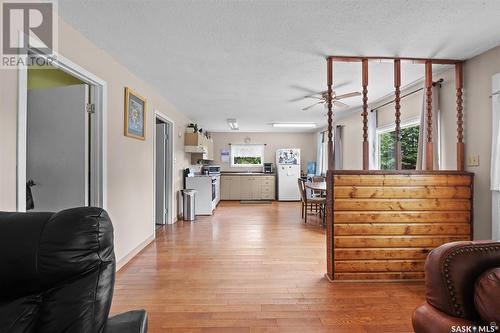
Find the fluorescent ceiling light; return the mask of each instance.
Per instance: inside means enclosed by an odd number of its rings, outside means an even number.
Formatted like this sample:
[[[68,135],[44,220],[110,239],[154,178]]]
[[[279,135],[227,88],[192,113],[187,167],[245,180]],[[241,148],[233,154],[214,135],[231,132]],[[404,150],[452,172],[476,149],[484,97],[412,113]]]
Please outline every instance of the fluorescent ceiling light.
[[[236,119],[227,119],[227,122],[229,126],[231,129],[232,130],[239,130],[238,124]]]
[[[272,126],[276,128],[315,128],[317,124],[313,123],[273,123]]]

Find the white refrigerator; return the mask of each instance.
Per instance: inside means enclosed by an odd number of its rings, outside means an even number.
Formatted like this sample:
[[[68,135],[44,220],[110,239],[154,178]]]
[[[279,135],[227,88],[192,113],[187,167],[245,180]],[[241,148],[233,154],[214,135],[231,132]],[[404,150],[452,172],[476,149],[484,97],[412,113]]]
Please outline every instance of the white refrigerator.
[[[300,200],[300,195],[298,187],[298,178],[300,178],[300,149],[292,148],[293,149],[278,149],[276,152],[276,162],[278,189],[278,201],[296,201]]]

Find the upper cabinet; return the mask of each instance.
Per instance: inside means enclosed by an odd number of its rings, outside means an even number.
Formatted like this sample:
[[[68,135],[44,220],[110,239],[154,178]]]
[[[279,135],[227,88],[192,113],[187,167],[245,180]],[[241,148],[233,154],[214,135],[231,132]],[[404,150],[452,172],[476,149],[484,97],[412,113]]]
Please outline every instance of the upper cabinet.
[[[195,133],[185,133],[185,152],[192,153],[191,158],[193,163],[199,160],[214,160],[214,144],[213,140],[208,138],[202,133],[197,132]]]

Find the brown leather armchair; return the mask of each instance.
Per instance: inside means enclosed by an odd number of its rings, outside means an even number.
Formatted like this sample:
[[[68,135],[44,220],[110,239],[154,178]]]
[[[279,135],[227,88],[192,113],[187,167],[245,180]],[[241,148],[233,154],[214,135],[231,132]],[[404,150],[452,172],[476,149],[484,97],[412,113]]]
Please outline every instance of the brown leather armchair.
[[[428,333],[461,332],[460,327],[466,327],[471,326],[474,332],[479,330],[472,327],[479,325],[490,327],[500,326],[500,242],[486,241],[465,241],[445,244],[433,250],[427,258],[425,266],[426,276],[426,302],[414,311],[412,322],[415,333]],[[494,331],[498,332],[498,328]]]

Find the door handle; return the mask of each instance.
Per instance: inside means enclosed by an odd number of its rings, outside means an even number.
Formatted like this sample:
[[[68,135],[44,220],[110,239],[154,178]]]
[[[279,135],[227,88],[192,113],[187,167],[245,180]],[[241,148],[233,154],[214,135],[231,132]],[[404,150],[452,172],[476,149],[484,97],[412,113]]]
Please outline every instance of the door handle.
[[[25,184],[29,187],[32,187],[38,185],[31,179]]]

